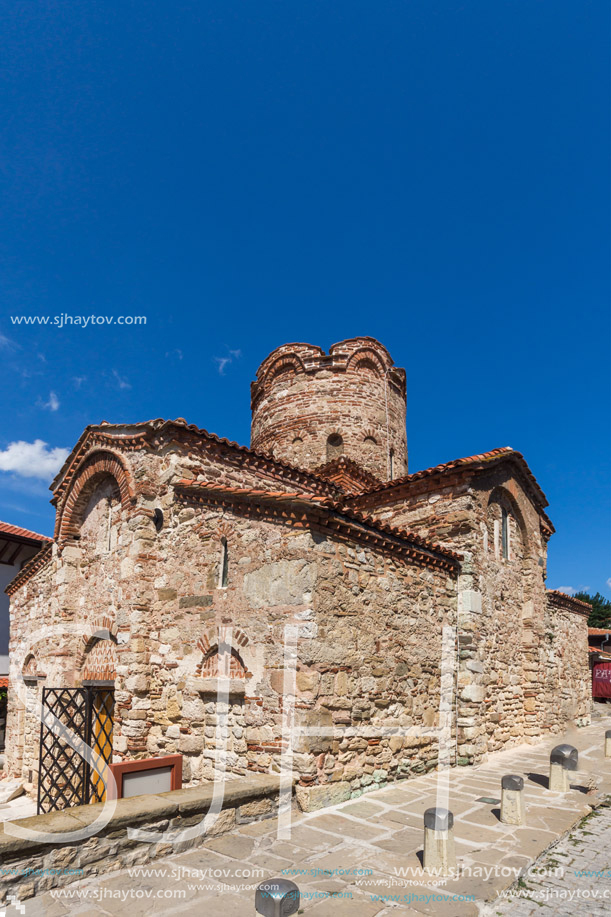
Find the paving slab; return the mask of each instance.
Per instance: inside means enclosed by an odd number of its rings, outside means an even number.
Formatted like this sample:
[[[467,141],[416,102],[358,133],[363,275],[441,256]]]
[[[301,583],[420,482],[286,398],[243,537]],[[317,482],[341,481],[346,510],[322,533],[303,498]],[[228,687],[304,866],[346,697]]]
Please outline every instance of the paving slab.
[[[375,843],[375,838],[388,835],[391,829],[386,825],[381,824],[377,817],[361,821],[344,817],[341,811],[317,816],[313,822],[317,829],[325,830],[338,836],[339,840],[346,836],[357,839],[367,840],[371,843]]]
[[[291,837],[279,839],[277,818],[241,826],[232,833],[211,839],[201,848],[165,858],[150,865],[232,868],[234,873],[219,882],[174,880],[173,888],[183,888],[196,897],[163,901],[147,900],[147,915],[202,913],[209,917],[254,914],[254,891],[245,886],[258,880],[237,878],[236,870],[250,868],[292,879],[306,893],[301,906],[305,917],[390,917],[428,914],[469,917],[496,905],[510,906],[502,895],[518,875],[574,825],[605,792],[611,794],[611,762],[603,758],[603,732],[611,726],[611,717],[599,718],[592,726],[570,733],[569,740],[580,749],[580,769],[574,786],[580,786],[591,772],[600,783],[598,798],[573,789],[564,795],[548,793],[547,768],[550,748],[564,740],[562,735],[551,736],[540,746],[525,745],[495,754],[476,768],[453,768],[449,774],[449,806],[456,816],[454,829],[459,870],[457,876],[441,881],[422,872],[423,811],[437,803],[435,774],[372,790],[359,798],[311,814],[292,813]],[[47,894],[29,900],[25,917],[37,917],[46,904],[55,908],[48,917],[83,917],[92,914],[138,917],[145,911],[116,901],[54,900]],[[479,796],[500,797],[500,778],[508,772],[525,776],[526,826],[507,826],[500,824],[497,805],[475,802]],[[578,854],[594,868],[611,867],[611,842],[594,815],[587,823],[591,827],[574,843],[589,851]],[[92,878],[70,888],[127,889],[137,882],[140,891],[162,888],[163,878],[135,878],[123,869],[104,877]],[[515,917],[527,917],[540,905],[521,898],[516,904]],[[553,855],[570,868],[576,848],[570,842]],[[571,917],[581,911],[574,909],[556,912]],[[459,900],[453,896],[475,896],[475,901]],[[590,901],[592,915],[598,914],[598,904]],[[358,869],[371,870],[367,875],[353,874]],[[299,875],[288,875],[290,869],[300,870]]]

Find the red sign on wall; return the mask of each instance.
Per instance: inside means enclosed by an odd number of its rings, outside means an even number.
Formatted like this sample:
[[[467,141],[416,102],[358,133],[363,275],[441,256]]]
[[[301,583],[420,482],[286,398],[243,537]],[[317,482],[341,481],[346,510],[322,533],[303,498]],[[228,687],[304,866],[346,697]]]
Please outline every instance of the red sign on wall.
[[[611,697],[611,662],[607,663],[599,663],[594,666],[593,671],[593,697]]]

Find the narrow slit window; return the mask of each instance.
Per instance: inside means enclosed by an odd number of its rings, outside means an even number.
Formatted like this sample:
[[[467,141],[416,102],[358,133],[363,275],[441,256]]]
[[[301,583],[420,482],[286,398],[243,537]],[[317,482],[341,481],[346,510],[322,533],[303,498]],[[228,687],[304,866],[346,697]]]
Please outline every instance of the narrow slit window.
[[[502,508],[501,523],[501,533],[502,555],[503,559],[509,559],[509,535],[508,514],[506,509]]]
[[[112,548],[112,522],[113,512],[112,503],[109,498],[108,503],[107,531],[106,548],[107,552],[111,552]]]
[[[392,480],[394,479],[394,451],[395,450],[391,449],[389,455],[389,479]]]
[[[227,586],[228,578],[228,547],[227,540],[224,536],[221,540],[221,554],[219,574],[218,587],[223,588]]]

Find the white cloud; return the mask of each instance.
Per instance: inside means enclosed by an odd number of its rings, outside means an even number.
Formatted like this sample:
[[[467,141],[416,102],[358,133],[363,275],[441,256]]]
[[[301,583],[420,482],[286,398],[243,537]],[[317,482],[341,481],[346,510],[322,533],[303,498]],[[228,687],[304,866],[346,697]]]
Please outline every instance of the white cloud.
[[[18,345],[17,345],[10,339],[0,332],[0,350],[11,350],[16,349]]]
[[[611,588],[611,577],[607,579],[606,584],[610,590]]]
[[[69,449],[59,448],[48,449],[48,444],[38,438],[33,442],[19,441],[10,443],[5,450],[0,450],[0,471],[13,472],[24,477],[34,477],[49,480],[57,473],[69,453]]]
[[[45,402],[39,399],[37,403],[38,406],[51,411],[54,412],[58,410],[60,406],[59,400],[55,392],[51,391],[49,395],[49,400]]]
[[[219,375],[225,375],[225,369],[227,365],[232,363],[234,359],[238,360],[241,356],[241,350],[237,349],[232,350],[228,349],[229,356],[223,357],[214,357],[213,360],[217,363]]]
[[[231,363],[231,358],[229,357],[220,358],[215,356],[214,360],[218,366],[218,371],[220,375],[225,375],[225,368],[227,364]]]
[[[83,383],[87,381],[87,377],[85,376],[76,376],[78,377],[73,377],[73,379],[74,385],[77,390],[80,389],[83,384]]]
[[[113,368],[112,374],[118,386],[121,390],[131,389],[131,385],[125,377],[121,377],[117,370]]]

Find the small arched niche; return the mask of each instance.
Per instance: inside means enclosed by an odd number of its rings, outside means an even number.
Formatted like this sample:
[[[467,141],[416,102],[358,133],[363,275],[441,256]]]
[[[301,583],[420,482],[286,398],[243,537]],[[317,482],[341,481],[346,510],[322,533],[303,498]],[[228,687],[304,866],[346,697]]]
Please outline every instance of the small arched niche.
[[[342,455],[344,451],[344,443],[343,438],[339,432],[335,431],[328,436],[326,444],[326,452],[327,462]]]

